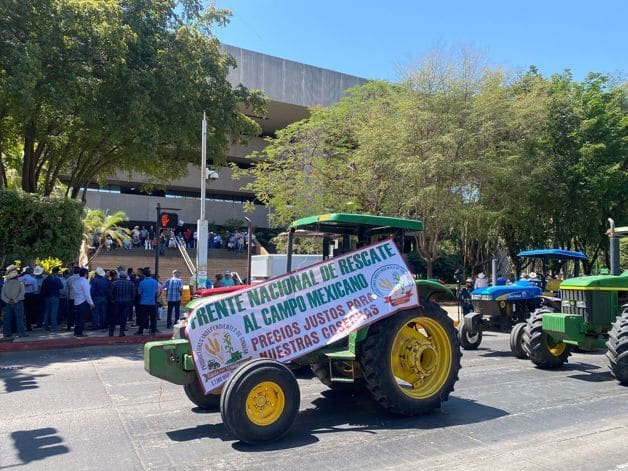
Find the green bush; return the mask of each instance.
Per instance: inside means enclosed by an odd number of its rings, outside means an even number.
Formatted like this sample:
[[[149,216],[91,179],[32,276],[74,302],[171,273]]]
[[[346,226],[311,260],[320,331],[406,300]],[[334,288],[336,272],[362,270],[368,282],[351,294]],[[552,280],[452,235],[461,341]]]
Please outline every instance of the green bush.
[[[81,212],[81,206],[78,202],[65,198],[44,197],[39,195],[12,190],[0,190],[0,262],[16,259],[25,260],[34,260],[38,258],[57,258],[65,262],[75,259],[79,251],[82,235]]]

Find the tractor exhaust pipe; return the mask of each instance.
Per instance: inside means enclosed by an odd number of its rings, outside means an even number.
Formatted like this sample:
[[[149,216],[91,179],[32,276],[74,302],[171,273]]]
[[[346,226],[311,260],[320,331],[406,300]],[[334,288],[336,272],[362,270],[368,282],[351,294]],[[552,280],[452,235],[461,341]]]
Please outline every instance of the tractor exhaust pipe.
[[[620,239],[615,231],[615,223],[612,218],[608,218],[609,223],[610,227],[607,233],[608,233],[610,240],[610,274],[616,276],[621,274],[620,261]]]

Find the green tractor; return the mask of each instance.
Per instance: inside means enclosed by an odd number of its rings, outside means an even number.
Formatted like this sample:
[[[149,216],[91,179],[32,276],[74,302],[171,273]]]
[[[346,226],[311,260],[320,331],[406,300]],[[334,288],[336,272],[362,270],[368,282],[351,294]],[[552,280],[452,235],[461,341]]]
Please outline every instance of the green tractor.
[[[424,227],[420,221],[377,216],[349,214],[326,214],[297,220],[291,225],[288,237],[287,274],[237,292],[192,300],[187,318],[176,325],[173,340],[145,344],[145,369],[152,375],[182,386],[189,399],[200,408],[219,409],[226,428],[239,440],[252,444],[276,440],[288,431],[298,412],[300,400],[299,387],[292,371],[295,366],[309,366],[321,382],[335,390],[366,388],[381,406],[392,413],[410,416],[430,412],[447,400],[458,378],[461,354],[454,323],[436,302],[436,298],[456,299],[451,291],[437,282],[413,279],[404,264],[404,256],[416,242],[416,233]],[[290,270],[296,230],[320,236],[324,262],[295,271]],[[270,309],[243,306],[263,292],[276,299]],[[364,291],[313,309],[311,304],[355,288]],[[299,352],[306,334],[312,339],[315,329],[327,342]],[[320,286],[302,296],[293,290],[297,279]],[[237,323],[246,316],[252,341],[238,336]],[[343,269],[352,276],[330,280],[326,285],[312,274],[329,280],[334,274],[334,265],[337,274]],[[384,248],[396,257],[375,264],[376,254],[385,254]],[[391,310],[377,318],[378,303],[387,303]],[[242,313],[228,314],[228,303],[233,307],[243,305]],[[287,323],[272,325],[276,317],[289,316]],[[198,337],[196,329],[201,321],[206,323],[205,329]],[[231,365],[225,360],[237,352],[239,356]],[[417,301],[405,304],[411,292]],[[360,285],[360,279],[369,280],[369,287]],[[357,322],[373,315],[372,322]],[[394,281],[405,276],[403,285]],[[292,295],[281,298],[281,290]],[[210,378],[216,372],[219,382]],[[396,265],[391,264],[392,259],[401,261]],[[264,331],[264,324],[273,329]]]
[[[628,236],[628,227],[615,227],[613,220],[609,218],[610,226],[608,233],[610,240],[610,274],[569,279],[561,283],[560,288],[562,296],[560,313],[554,311],[550,308],[541,308],[532,313],[527,322],[523,335],[524,349],[533,363],[542,368],[558,368],[568,361],[572,348],[576,347],[588,351],[606,347],[610,371],[621,384],[628,384],[628,271],[621,274],[620,263],[619,238]]]

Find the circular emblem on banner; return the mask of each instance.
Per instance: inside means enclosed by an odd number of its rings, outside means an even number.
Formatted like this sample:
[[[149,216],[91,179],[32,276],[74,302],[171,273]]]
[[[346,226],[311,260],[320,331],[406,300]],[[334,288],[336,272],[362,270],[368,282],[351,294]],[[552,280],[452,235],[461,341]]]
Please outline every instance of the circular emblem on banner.
[[[244,335],[238,329],[231,325],[221,324],[212,326],[204,332],[199,341],[196,352],[199,358],[203,369],[211,371],[220,369],[235,364],[248,357],[248,349]]]
[[[379,268],[374,273],[371,278],[371,287],[374,293],[379,296],[384,298],[390,296],[395,289],[403,288],[406,284],[407,285],[412,281],[405,267],[394,264],[390,264]]]

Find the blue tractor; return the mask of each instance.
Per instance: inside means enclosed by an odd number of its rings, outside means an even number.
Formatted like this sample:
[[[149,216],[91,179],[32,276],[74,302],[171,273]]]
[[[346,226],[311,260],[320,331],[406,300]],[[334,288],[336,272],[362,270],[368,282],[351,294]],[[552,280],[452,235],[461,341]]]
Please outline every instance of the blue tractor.
[[[474,290],[471,294],[474,311],[465,315],[459,326],[459,337],[461,345],[464,349],[470,350],[477,349],[481,343],[483,330],[510,332],[510,347],[513,354],[519,358],[527,358],[523,348],[523,331],[527,319],[534,310],[544,305],[556,311],[560,311],[559,280],[555,279],[546,280],[544,276],[547,272],[549,260],[557,260],[561,267],[570,260],[574,260],[573,276],[577,277],[579,273],[579,260],[586,260],[586,256],[580,252],[570,251],[559,249],[541,249],[521,252],[516,256],[520,257],[541,260],[542,264],[542,270],[539,276],[534,276],[528,279],[523,278],[511,284],[498,285]]]

